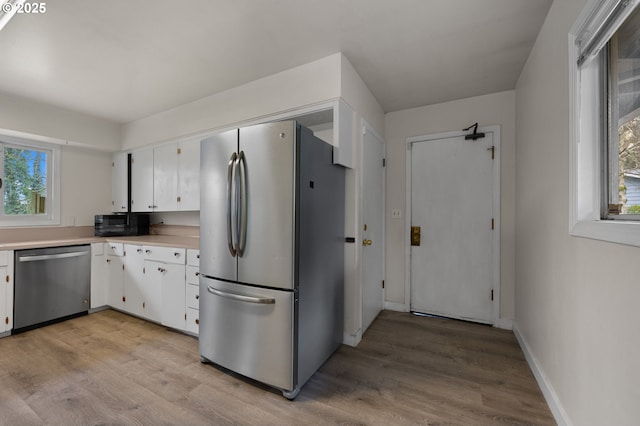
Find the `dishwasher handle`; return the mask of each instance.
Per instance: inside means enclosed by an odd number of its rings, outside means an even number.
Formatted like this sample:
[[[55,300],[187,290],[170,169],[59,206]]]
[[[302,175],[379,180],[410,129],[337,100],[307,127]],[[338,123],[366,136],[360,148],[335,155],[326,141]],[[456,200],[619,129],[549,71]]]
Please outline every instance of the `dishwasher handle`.
[[[83,251],[81,252],[74,252],[64,253],[45,255],[19,256],[18,259],[19,262],[28,262],[58,259],[77,257],[88,255],[90,253],[87,251]]]

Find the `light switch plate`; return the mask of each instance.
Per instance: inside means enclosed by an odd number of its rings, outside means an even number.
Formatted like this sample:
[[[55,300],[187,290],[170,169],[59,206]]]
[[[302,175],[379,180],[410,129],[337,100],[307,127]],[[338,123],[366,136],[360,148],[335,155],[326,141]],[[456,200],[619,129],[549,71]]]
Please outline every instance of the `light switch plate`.
[[[402,218],[402,211],[399,209],[392,209],[391,211],[391,215],[393,219],[398,219]]]

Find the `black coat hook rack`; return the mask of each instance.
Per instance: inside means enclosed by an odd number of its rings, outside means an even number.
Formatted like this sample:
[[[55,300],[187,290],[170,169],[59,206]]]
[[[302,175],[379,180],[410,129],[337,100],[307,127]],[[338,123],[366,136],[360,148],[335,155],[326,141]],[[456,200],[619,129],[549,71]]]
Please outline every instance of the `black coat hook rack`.
[[[465,135],[465,140],[472,140],[474,141],[478,139],[483,138],[485,137],[485,133],[482,132],[478,133],[477,131],[478,125],[477,121],[476,123],[464,129],[463,130],[463,131],[467,131],[473,128],[473,133],[471,134]]]

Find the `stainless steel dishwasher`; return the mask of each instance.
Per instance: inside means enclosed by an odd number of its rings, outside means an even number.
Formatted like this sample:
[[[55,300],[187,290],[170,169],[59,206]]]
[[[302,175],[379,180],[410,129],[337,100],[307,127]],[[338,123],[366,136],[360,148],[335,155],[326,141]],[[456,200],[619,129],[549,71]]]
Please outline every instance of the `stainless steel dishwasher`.
[[[15,251],[14,292],[14,333],[24,331],[59,320],[86,314],[90,306],[90,279],[91,257],[90,245],[73,246],[19,250]]]

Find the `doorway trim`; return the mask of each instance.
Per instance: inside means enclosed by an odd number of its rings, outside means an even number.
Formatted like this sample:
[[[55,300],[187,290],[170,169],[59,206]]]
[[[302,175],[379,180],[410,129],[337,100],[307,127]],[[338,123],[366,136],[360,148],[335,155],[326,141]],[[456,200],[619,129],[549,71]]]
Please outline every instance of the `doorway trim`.
[[[494,221],[493,246],[493,287],[492,324],[495,328],[500,325],[500,305],[501,295],[500,264],[501,254],[500,250],[501,220],[500,215],[501,211],[500,180],[500,161],[501,151],[500,147],[501,139],[499,125],[478,127],[477,131],[487,133],[493,133],[494,143],[493,194],[493,215]],[[411,311],[411,253],[410,238],[412,203],[412,189],[411,185],[412,177],[412,143],[426,142],[439,139],[461,137],[470,133],[461,130],[448,132],[411,137],[405,140],[406,147],[405,206],[406,217],[405,228],[405,311]]]

